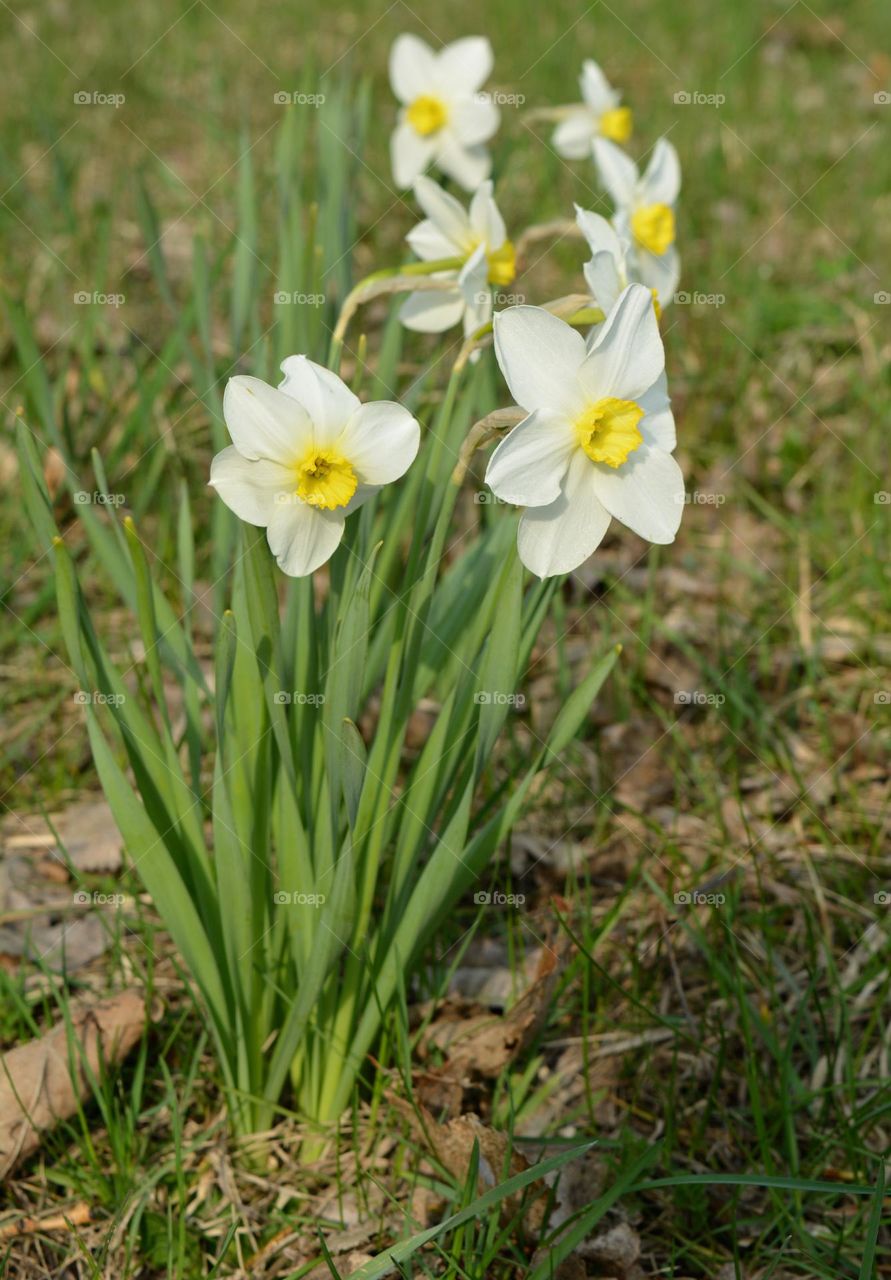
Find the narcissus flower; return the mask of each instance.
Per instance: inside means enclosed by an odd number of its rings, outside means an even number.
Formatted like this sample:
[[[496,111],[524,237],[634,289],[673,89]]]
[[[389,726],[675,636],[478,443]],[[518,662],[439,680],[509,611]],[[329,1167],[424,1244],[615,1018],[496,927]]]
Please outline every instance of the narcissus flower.
[[[491,158],[484,144],[496,133],[500,110],[480,88],[491,72],[493,61],[491,45],[485,37],[465,37],[434,52],[422,39],[410,34],[399,35],[391,50],[389,67],[392,90],[402,105],[396,129],[391,137],[391,159],[396,186],[407,188],[432,164],[469,191],[475,190],[491,171]]]
[[[509,286],[515,275],[515,256],[513,244],[507,237],[504,221],[492,196],[492,182],[487,180],[475,192],[468,210],[430,179],[422,176],[415,181],[415,195],[427,217],[407,234],[408,243],[419,258],[428,261],[461,257],[464,261],[457,275],[455,290],[419,291],[410,295],[400,311],[400,319],[408,328],[423,332],[441,332],[463,320],[465,334],[470,335],[492,318],[492,288]]]
[[[632,132],[632,114],[630,109],[620,105],[621,94],[612,88],[598,64],[590,59],[586,59],[579,80],[583,103],[568,109],[553,134],[552,143],[558,154],[567,159],[583,159],[590,154],[592,140],[596,137],[606,138],[616,143],[626,143]]]
[[[518,552],[523,563],[541,578],[572,571],[595,552],[613,517],[653,543],[672,543],[683,513],[684,483],[679,466],[671,455],[677,440],[664,371],[664,351],[649,289],[634,283],[624,290],[614,308],[586,342],[574,328],[543,309],[528,306],[512,307],[494,316],[496,359],[516,401],[528,414],[495,449],[485,479],[498,498],[525,507],[518,529]]]
[[[392,401],[362,404],[338,376],[301,355],[289,357],[280,365],[285,378],[277,389],[255,377],[235,376],[227,382],[222,410],[233,443],[212,460],[210,482],[228,507],[246,523],[267,528],[267,540],[281,570],[291,576],[306,576],[330,558],[342,539],[346,518],[380,487],[402,476],[417,455],[420,437],[419,425],[407,410]]]
[[[663,137],[657,141],[645,172],[641,175],[635,162],[618,147],[601,137],[593,142],[593,154],[601,179],[616,207],[613,222],[621,240],[630,244],[636,262],[637,278],[656,291],[663,306],[674,295],[679,277],[679,263],[675,241],[675,208],[681,185],[680,165],[675,147]]]
[[[593,256],[583,269],[587,286],[597,304],[606,314],[612,309],[622,291],[629,283],[638,282],[650,287],[658,319],[665,305],[671,302],[679,279],[679,265],[677,254],[673,255],[675,272],[670,276],[666,268],[658,278],[658,282],[665,291],[664,295],[659,293],[659,287],[646,278],[650,264],[640,259],[629,239],[623,239],[607,219],[596,213],[576,207],[576,221],[590,248]]]

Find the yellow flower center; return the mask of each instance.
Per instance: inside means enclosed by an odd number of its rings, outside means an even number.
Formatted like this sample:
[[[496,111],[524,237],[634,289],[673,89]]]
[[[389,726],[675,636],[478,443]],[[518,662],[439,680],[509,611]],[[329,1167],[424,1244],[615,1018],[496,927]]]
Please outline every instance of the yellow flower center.
[[[663,255],[673,243],[675,238],[675,219],[673,210],[666,204],[659,203],[651,205],[642,206],[635,210],[631,219],[631,228],[635,239],[646,249],[656,255]]]
[[[643,442],[643,437],[638,427],[638,423],[644,415],[644,410],[635,402],[609,397],[598,401],[585,410],[575,423],[579,445],[591,460],[618,469]]]
[[[606,111],[599,119],[599,131],[602,136],[619,144],[627,143],[632,131],[632,113],[629,107],[617,107]]]
[[[416,132],[423,136],[427,136],[436,132],[444,126],[448,118],[447,110],[444,103],[435,96],[424,94],[415,99],[407,109],[406,118]]]
[[[352,466],[348,460],[335,449],[313,447],[296,466],[297,496],[311,506],[330,510],[347,505],[356,490],[358,482]]]
[[[506,240],[498,249],[487,255],[488,267],[488,280],[490,284],[505,286],[511,284],[515,277],[516,271],[516,256],[514,246],[510,240]]]

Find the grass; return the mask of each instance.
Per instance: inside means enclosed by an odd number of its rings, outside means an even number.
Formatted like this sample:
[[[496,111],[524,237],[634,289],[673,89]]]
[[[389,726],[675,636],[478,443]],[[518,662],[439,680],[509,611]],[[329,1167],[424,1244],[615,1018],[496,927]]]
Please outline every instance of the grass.
[[[209,650],[230,545],[203,485],[218,438],[222,381],[235,368],[270,374],[279,355],[298,347],[322,356],[335,298],[368,269],[397,260],[414,211],[389,188],[387,47],[402,28],[446,39],[485,27],[496,48],[495,85],[538,105],[569,100],[581,57],[596,55],[636,110],[635,153],[666,131],[683,157],[683,288],[702,299],[670,309],[664,327],[684,468],[694,495],[676,546],[656,551],[617,531],[563,592],[555,626],[536,651],[528,697],[495,771],[505,780],[540,737],[592,651],[620,641],[625,653],[583,739],[537,798],[525,835],[492,871],[491,887],[526,895],[523,910],[495,912],[468,902],[431,951],[412,1000],[442,996],[468,931],[501,941],[515,977],[541,937],[575,940],[544,1026],[520,1059],[468,1101],[529,1151],[559,1055],[578,1045],[584,1086],[559,1123],[600,1139],[601,1182],[625,1188],[605,1221],[626,1221],[639,1238],[644,1275],[857,1277],[887,1273],[891,1257],[880,1197],[847,1192],[879,1185],[889,1125],[886,922],[889,737],[889,626],[887,448],[889,309],[873,299],[891,288],[891,108],[873,102],[891,83],[885,12],[880,2],[659,6],[470,6],[270,6],[256,17],[231,3],[126,10],[99,0],[88,23],[62,8],[14,5],[0,40],[10,69],[0,159],[8,331],[0,372],[5,424],[0,460],[9,495],[18,493],[10,445],[16,415],[59,454],[57,511],[89,577],[103,632],[126,653],[131,643],[103,566],[92,561],[85,514],[65,492],[65,464],[84,489],[100,488],[92,448],[171,573],[170,588]],[[10,1217],[86,1200],[94,1225],[4,1242],[9,1276],[232,1276],[267,1245],[254,1274],[297,1277],[321,1257],[318,1236],[373,1221],[359,1251],[371,1256],[419,1228],[405,1208],[426,1196],[435,1222],[475,1202],[476,1183],[430,1163],[393,1100],[413,1088],[408,1007],[395,1011],[380,1062],[342,1137],[343,1158],[302,1183],[292,1161],[299,1122],[283,1114],[270,1168],[246,1171],[227,1150],[212,1062],[164,941],[141,911],[88,979],[3,975],[2,1045],[28,1040],[70,995],[162,975],[166,1009],[121,1072],[6,1185]],[[4,583],[3,797],[12,831],[38,809],[56,810],[96,784],[57,624],[49,563],[13,500],[0,509],[0,562]],[[558,160],[543,129],[506,107],[496,169],[498,198],[515,228],[599,204],[591,168]],[[536,1274],[522,1211],[488,1208],[405,1262],[424,1274],[508,1276]],[[418,406],[435,403],[444,369],[429,371],[436,345],[420,338],[398,351],[382,310],[367,314],[370,394],[380,345]],[[575,241],[546,247],[515,287],[537,301],[569,290],[582,260]],[[194,596],[183,591],[179,516],[184,501],[196,531]],[[275,105],[275,91],[326,92],[323,111]],[[326,307],[276,306],[275,289],[327,294]],[[124,93],[123,106],[74,106],[75,92]],[[74,303],[77,292],[126,295],[120,307]],[[721,106],[675,103],[676,92],[725,95]],[[466,497],[459,519],[498,518]],[[393,1143],[381,1157],[370,1136],[372,1118]],[[484,371],[481,398],[501,394]],[[319,203],[316,234],[302,213]],[[611,1054],[616,1031],[633,1047]],[[357,324],[350,362],[362,364]]]

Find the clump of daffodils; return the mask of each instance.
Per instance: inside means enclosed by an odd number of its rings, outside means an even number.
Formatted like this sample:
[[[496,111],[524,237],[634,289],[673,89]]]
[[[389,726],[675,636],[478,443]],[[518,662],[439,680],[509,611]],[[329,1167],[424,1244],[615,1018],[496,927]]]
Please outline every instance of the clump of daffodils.
[[[606,319],[585,341],[578,331],[540,307],[513,307],[495,316],[495,349],[500,368],[515,399],[527,414],[494,451],[485,478],[498,498],[525,507],[518,529],[518,552],[523,563],[541,578],[572,572],[597,549],[613,517],[652,543],[672,543],[683,513],[685,481],[672,453],[677,437],[667,392],[664,350],[649,289],[633,283],[623,291]]]
[[[255,377],[231,377],[224,393],[223,413],[233,444],[214,457],[209,481],[229,508],[244,522],[266,528],[269,547],[283,573],[297,577],[308,575],[330,559],[343,537],[346,518],[380,488],[405,474],[418,452],[420,433],[418,422],[400,404],[385,402],[362,403],[337,375],[299,354],[282,362],[283,380],[277,389]]]
[[[559,155],[568,159],[583,159],[590,156],[594,138],[604,138],[623,145],[630,138],[633,126],[632,111],[621,103],[621,94],[611,86],[602,70],[594,60],[586,59],[579,80],[583,103],[559,109],[561,117],[552,137],[552,145]]]
[[[664,138],[658,139],[646,169],[642,174],[633,160],[614,143],[599,138],[594,140],[593,153],[600,177],[615,206],[612,222],[620,243],[627,279],[640,281],[652,289],[659,303],[664,306],[670,301],[676,291],[680,273],[680,266],[676,243],[676,223],[675,210],[681,183],[680,163],[674,146]],[[600,225],[590,215],[579,223],[595,255],[605,250],[616,256],[615,244],[604,242]]]
[[[393,44],[389,67],[392,90],[401,104],[397,126],[391,138],[391,158],[395,184],[406,189],[432,165],[468,191],[474,191],[491,173],[491,158],[486,144],[498,129],[500,111],[482,87],[492,71],[493,55],[489,40],[483,37],[466,37],[435,51],[416,35],[401,34]]]
[[[515,248],[507,235],[504,220],[493,198],[491,180],[484,181],[473,195],[468,209],[429,178],[421,176],[414,183],[415,196],[427,217],[409,232],[406,239],[418,258],[427,263],[458,258],[462,264],[458,270],[437,275],[455,277],[455,288],[445,291],[419,291],[411,294],[401,308],[399,316],[407,328],[423,332],[442,332],[461,322],[467,337],[491,321],[493,306],[492,290],[510,285],[516,274]]]

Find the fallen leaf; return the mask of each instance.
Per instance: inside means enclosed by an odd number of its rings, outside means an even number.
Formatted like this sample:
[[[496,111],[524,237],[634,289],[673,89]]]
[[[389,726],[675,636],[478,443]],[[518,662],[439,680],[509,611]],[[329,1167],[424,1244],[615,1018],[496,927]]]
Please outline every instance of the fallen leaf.
[[[38,1148],[42,1133],[75,1113],[79,1102],[89,1094],[91,1078],[100,1072],[100,1064],[111,1065],[121,1062],[141,1037],[148,1016],[142,991],[130,988],[113,997],[90,1006],[71,1006],[70,1020],[59,1023],[42,1036],[5,1054],[0,1065],[0,1178],[4,1178],[17,1163]]]

